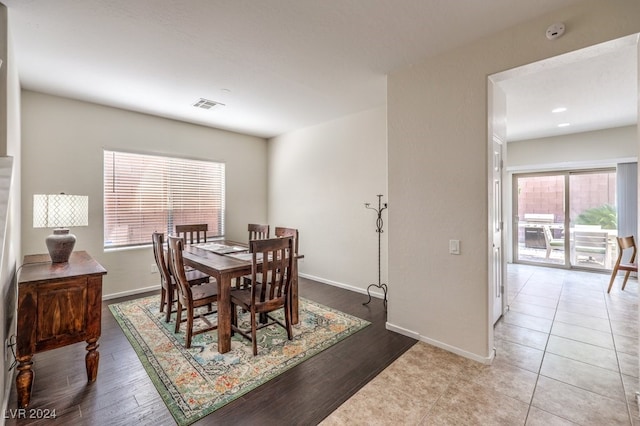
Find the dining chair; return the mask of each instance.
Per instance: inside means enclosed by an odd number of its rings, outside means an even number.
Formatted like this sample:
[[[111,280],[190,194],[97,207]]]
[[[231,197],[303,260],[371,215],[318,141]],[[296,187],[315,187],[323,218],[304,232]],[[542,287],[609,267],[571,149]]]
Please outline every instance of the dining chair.
[[[185,224],[181,225],[175,225],[175,233],[179,236],[184,238],[185,243],[191,244],[203,242],[207,241],[208,224]]]
[[[293,251],[296,256],[298,253],[298,243],[299,233],[298,229],[293,228],[279,227],[275,227],[275,237],[289,237],[287,236],[293,237],[293,247],[294,245]]]
[[[154,256],[161,280],[161,289],[160,312],[162,312],[166,306],[165,322],[169,323],[172,310],[176,288],[176,282],[170,270],[170,250],[165,258],[164,251],[164,233],[154,232],[152,236]],[[210,282],[213,278],[197,270],[185,271],[186,278],[190,285],[198,285]]]
[[[249,237],[249,241],[254,240],[264,239],[268,239],[270,231],[269,225],[254,224],[249,224],[248,227]]]
[[[252,240],[258,240],[265,239],[269,238],[270,230],[270,225],[254,224],[248,224],[249,242]],[[251,285],[251,280],[249,276],[244,276],[246,277],[239,278],[236,285],[237,288],[247,288]]]
[[[185,309],[187,326],[185,340],[185,348],[191,348],[192,336],[217,329],[217,323],[213,324],[206,316],[217,312],[211,310],[212,304],[217,302],[217,283],[206,283],[192,287],[188,282],[185,271],[183,255],[184,243],[183,237],[169,236],[168,238],[171,261],[171,270],[176,282],[177,294],[177,309],[176,316],[175,333],[180,332],[180,327],[182,320],[182,310]],[[207,326],[194,330],[193,326],[195,319],[201,319]],[[205,306],[209,306],[206,312],[198,309]]]
[[[637,250],[634,237],[632,236],[616,237],[618,248],[618,253],[617,260],[614,266],[607,292],[608,293],[610,292],[618,271],[626,271],[621,289],[624,290],[628,279],[631,272],[638,272],[638,269],[636,261],[636,254]],[[626,249],[632,249],[630,258],[628,262],[622,262],[622,258]]]
[[[279,325],[286,329],[288,339],[292,340],[293,336],[290,305],[291,301],[291,289],[293,262],[293,237],[276,238],[250,241],[250,247],[252,255],[252,271],[251,275],[252,285],[248,288],[235,290],[231,293],[232,313],[232,332],[237,332],[252,342],[253,348],[253,355],[257,356],[257,330],[275,324]],[[238,327],[237,306],[249,312],[251,329],[242,329]],[[282,308],[285,320],[284,324],[269,313]],[[262,274],[262,280],[256,280],[258,274]],[[264,322],[260,321],[260,316],[264,318]]]
[[[291,297],[292,302],[290,306],[291,309],[292,321],[295,325],[298,321],[298,307],[297,303],[298,299],[298,260],[304,258],[304,256],[300,254],[298,249],[299,239],[299,229],[282,227],[275,227],[275,231],[274,233],[276,237],[293,237],[293,254],[294,256],[292,272]]]

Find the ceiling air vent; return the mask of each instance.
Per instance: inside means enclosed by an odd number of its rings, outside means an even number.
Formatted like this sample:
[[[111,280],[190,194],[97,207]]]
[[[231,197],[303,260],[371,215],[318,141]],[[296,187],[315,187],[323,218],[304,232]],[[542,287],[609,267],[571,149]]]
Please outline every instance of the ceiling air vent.
[[[224,104],[214,101],[203,98],[201,98],[193,104],[194,107],[203,109],[208,110],[225,106]]]

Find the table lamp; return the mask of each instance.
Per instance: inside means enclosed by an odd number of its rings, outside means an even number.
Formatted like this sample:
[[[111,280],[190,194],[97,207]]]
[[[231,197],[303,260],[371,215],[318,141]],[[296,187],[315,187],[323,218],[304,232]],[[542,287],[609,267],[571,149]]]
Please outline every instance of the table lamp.
[[[34,201],[33,228],[55,228],[52,235],[49,235],[46,239],[46,243],[51,259],[53,263],[67,263],[76,241],[75,235],[69,233],[67,227],[84,226],[88,226],[88,196],[60,194],[51,194],[53,195],[34,194]]]

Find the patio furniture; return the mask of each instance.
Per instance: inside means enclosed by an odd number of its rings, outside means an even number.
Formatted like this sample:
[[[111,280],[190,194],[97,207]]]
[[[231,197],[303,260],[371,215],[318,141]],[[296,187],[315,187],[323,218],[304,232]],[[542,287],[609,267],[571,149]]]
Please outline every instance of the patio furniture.
[[[551,230],[549,226],[544,226],[543,229],[545,241],[546,251],[546,259],[549,259],[550,255],[553,250],[564,250],[565,245],[564,238],[554,238]]]
[[[618,245],[618,255],[617,260],[613,269],[607,292],[608,294],[610,292],[618,271],[626,271],[621,289],[624,290],[628,279],[631,272],[636,272],[637,274],[638,269],[636,261],[636,254],[637,250],[634,238],[633,236],[628,236],[624,237],[615,237]],[[622,262],[624,251],[628,249],[632,249],[631,256],[628,262]]]
[[[591,231],[579,230],[577,227],[574,231],[573,250],[574,265],[580,260],[579,256],[582,256],[583,261],[591,262],[595,262],[599,263],[603,266],[605,266],[609,257],[609,232],[606,230]],[[600,262],[599,258],[603,259]]]

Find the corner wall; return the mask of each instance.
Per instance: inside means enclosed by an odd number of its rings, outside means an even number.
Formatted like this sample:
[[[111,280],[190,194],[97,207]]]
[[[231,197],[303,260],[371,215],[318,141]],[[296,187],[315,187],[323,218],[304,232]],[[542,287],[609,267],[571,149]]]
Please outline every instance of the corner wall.
[[[389,280],[394,286],[394,296],[389,302],[388,323],[390,328],[477,360],[487,362],[492,358],[492,334],[490,325],[488,267],[487,122],[487,77],[499,72],[634,33],[640,32],[640,3],[636,0],[601,0],[581,2],[575,6],[558,10],[499,33],[393,73],[388,77],[389,191],[394,207],[389,213]],[[568,29],[563,37],[550,42],[545,36],[545,29],[553,22],[564,22]],[[448,255],[449,239],[461,239],[461,256]]]
[[[383,194],[382,202],[389,202],[389,209],[395,208],[387,192],[386,135],[386,107],[380,107],[286,134],[268,141],[269,173],[269,221],[271,225],[298,228],[300,233],[300,253],[306,256],[299,264],[300,275],[365,294],[368,285],[378,281],[378,235],[376,231],[376,212],[365,209],[364,202],[370,202],[372,207],[377,207],[377,194]],[[384,231],[381,235],[382,282],[387,284],[387,211],[383,211]],[[377,288],[372,288],[372,294],[381,295]],[[390,284],[390,293],[394,291]]]

